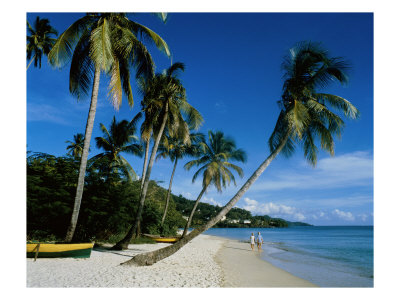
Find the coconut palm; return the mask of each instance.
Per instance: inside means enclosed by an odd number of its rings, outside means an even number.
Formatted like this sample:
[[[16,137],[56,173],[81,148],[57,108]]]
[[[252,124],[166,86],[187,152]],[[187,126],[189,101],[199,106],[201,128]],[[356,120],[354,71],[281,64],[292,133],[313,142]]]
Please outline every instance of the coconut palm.
[[[154,142],[150,158],[148,163],[140,198],[139,205],[134,223],[129,230],[125,237],[114,246],[113,249],[127,249],[129,242],[135,237],[140,221],[148,188],[151,172],[156,156],[159,144],[165,130],[173,137],[177,136],[181,138],[183,143],[190,144],[190,132],[189,128],[198,129],[202,123],[203,119],[199,112],[187,102],[185,89],[177,76],[179,70],[184,71],[184,64],[177,62],[172,65],[162,73],[157,74],[143,86],[143,95],[144,93],[143,105],[145,113],[145,118],[152,117],[153,119],[143,122],[148,122],[152,124]]]
[[[72,141],[67,140],[67,141],[65,142],[69,144],[66,149],[70,151],[67,152],[67,154],[71,155],[76,159],[81,157],[82,156],[84,141],[84,135],[81,133],[77,133],[79,134],[74,135],[74,140]]]
[[[301,42],[291,49],[288,56],[286,56],[282,65],[285,77],[282,96],[279,104],[281,111],[273,132],[269,140],[270,154],[261,164],[234,196],[221,210],[217,215],[200,228],[194,230],[174,244],[164,248],[135,256],[125,264],[144,265],[150,265],[171,255],[197,236],[214,225],[225,216],[276,157],[281,151],[285,156],[289,156],[294,152],[296,143],[303,147],[305,158],[314,166],[317,160],[317,147],[314,142],[319,141],[321,148],[333,155],[333,136],[340,136],[344,126],[343,120],[329,109],[328,106],[340,112],[345,116],[352,119],[358,118],[359,112],[347,99],[334,95],[317,92],[320,88],[324,88],[330,83],[336,81],[343,84],[347,83],[346,71],[348,66],[342,58],[329,56],[328,51],[322,48],[320,44],[309,42]]]
[[[48,56],[50,64],[56,67],[63,67],[71,58],[70,79],[69,89],[71,93],[79,99],[88,94],[91,86],[92,87],[90,107],[86,126],[84,147],[82,154],[73,212],[65,240],[71,241],[76,227],[83,190],[88,153],[96,110],[101,71],[109,77],[109,95],[114,108],[118,109],[121,104],[123,92],[127,97],[129,105],[133,107],[133,99],[130,81],[130,67],[135,67],[137,76],[152,77],[154,65],[150,55],[143,43],[137,38],[141,36],[152,42],[162,51],[169,56],[169,48],[163,39],[150,29],[127,18],[125,13],[92,13],[86,15],[75,22],[59,36]]]
[[[34,66],[41,68],[41,63],[42,55],[48,55],[51,49],[55,42],[58,33],[50,24],[49,20],[45,18],[41,19],[37,16],[34,23],[33,28],[27,20],[27,30],[29,35],[27,37],[27,60],[30,60],[27,69],[29,68],[34,60]]]
[[[127,153],[142,157],[143,152],[142,145],[138,142],[138,138],[134,135],[136,130],[136,124],[140,116],[136,116],[131,122],[124,120],[117,122],[114,115],[109,130],[100,122],[100,128],[103,133],[103,137],[96,137],[96,147],[105,151],[93,157],[88,161],[92,166],[99,162],[106,161],[108,165],[109,172],[123,170],[130,181],[137,176],[134,170],[127,160],[123,157],[121,153]]]
[[[231,161],[236,161],[245,162],[246,158],[245,152],[241,149],[237,149],[234,140],[231,138],[225,137],[223,133],[219,131],[215,132],[209,131],[208,134],[209,143],[208,144],[204,141],[200,143],[200,146],[202,153],[200,158],[189,162],[184,167],[188,170],[195,166],[201,166],[195,173],[192,180],[194,183],[198,176],[202,173],[203,177],[202,185],[202,189],[196,200],[183,232],[182,237],[186,235],[187,231],[191,224],[192,219],[198,205],[203,195],[211,184],[215,186],[218,192],[222,192],[222,188],[230,184],[231,180],[236,186],[235,178],[230,169],[236,171],[240,177],[243,177],[243,172],[241,168],[231,163]]]
[[[162,157],[165,158],[169,157],[173,165],[169,186],[166,197],[164,210],[163,215],[161,221],[161,226],[163,226],[167,214],[172,185],[174,176],[177,165],[179,159],[181,159],[186,156],[193,157],[200,155],[200,142],[204,140],[204,135],[201,133],[196,133],[192,132],[194,133],[190,133],[190,144],[184,143],[180,138],[176,137],[171,137],[169,136],[165,138],[165,142],[159,146],[157,158],[158,159]]]

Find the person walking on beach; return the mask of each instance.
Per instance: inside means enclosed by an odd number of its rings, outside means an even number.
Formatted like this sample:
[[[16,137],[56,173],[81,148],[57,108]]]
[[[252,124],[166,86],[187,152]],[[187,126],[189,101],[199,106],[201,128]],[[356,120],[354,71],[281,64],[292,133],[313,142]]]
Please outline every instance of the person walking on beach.
[[[258,232],[257,241],[258,251],[261,252],[262,250],[263,239],[260,233],[261,232]]]
[[[250,242],[252,251],[254,251],[255,239],[254,233],[251,233]]]

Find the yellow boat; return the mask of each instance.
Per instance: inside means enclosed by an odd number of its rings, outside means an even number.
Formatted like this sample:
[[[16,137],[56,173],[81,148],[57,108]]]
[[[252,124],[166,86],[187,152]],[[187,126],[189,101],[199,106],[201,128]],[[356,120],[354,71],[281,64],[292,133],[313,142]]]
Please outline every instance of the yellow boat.
[[[148,237],[157,242],[162,243],[173,243],[177,242],[180,238],[181,237],[162,237],[154,235],[146,234],[142,234],[143,236]]]
[[[90,258],[91,253],[94,243],[79,243],[75,244],[61,243],[41,243],[35,242],[29,243],[28,241],[27,246],[27,258],[58,258],[63,257],[86,258]]]
[[[153,241],[160,242],[169,243],[173,243],[177,241],[178,241],[179,238],[175,237],[160,237],[156,238],[156,237],[151,239],[155,240]]]

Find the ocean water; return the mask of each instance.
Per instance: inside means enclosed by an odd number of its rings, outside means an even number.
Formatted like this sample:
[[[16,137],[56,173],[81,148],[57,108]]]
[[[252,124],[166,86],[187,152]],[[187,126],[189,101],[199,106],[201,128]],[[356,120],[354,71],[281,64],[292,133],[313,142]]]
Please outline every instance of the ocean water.
[[[204,233],[248,242],[253,231],[256,237],[260,231],[264,240],[263,251],[260,257],[276,266],[322,287],[373,287],[373,226],[314,226],[310,227],[272,228],[211,228]]]

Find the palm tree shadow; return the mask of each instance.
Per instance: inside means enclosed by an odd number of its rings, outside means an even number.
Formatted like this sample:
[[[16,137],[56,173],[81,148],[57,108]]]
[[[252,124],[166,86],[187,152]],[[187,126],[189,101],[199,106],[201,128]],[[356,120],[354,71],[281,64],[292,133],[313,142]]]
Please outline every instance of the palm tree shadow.
[[[99,246],[100,247],[96,247],[91,251],[94,251],[106,253],[111,253],[117,255],[128,257],[132,258],[133,257],[139,254],[140,253],[136,253],[132,255],[129,255],[120,251],[111,250],[111,247],[107,247]],[[139,249],[128,249],[130,250],[134,250],[140,252],[146,252],[145,250]]]

